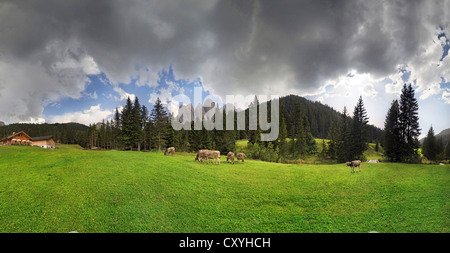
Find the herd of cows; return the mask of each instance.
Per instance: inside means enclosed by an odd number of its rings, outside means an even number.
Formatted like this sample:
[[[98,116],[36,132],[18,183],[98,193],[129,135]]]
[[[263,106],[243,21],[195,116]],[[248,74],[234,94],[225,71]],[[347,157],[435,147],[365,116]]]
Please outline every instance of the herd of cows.
[[[210,158],[211,159],[216,161],[216,165],[220,165],[220,151],[203,149],[198,151],[195,157],[195,161],[199,161],[203,163],[203,160],[206,160],[208,165],[209,163]],[[354,173],[354,168],[357,167],[359,172],[361,171],[360,167],[361,165],[361,161],[359,160],[354,160],[356,161],[347,162],[346,165],[347,166],[351,167],[351,172]],[[234,164],[235,156],[234,152],[230,151],[231,152],[228,152],[226,161],[231,163]],[[243,153],[241,152],[236,154],[236,157],[237,161],[241,160],[243,164],[246,157],[247,156]],[[169,155],[169,154],[173,155],[175,153],[175,149],[174,147],[170,147],[165,150],[164,155]]]
[[[204,160],[206,160],[208,165],[210,159],[215,160],[217,165],[221,164],[220,163],[220,151],[203,149],[198,151],[195,157],[195,161],[199,161],[203,163]],[[234,164],[235,156],[234,152],[229,151],[231,152],[228,152],[226,161],[231,163]],[[241,160],[243,164],[246,157],[247,156],[243,153],[241,152],[236,154],[236,157],[237,161]],[[169,154],[173,155],[175,153],[175,149],[174,147],[170,147],[165,150],[164,155],[169,155]]]

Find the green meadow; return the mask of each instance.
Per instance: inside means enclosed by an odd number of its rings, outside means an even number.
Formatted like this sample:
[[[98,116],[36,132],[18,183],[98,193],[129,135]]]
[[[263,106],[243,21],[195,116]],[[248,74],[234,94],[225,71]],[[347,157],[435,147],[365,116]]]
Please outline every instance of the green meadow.
[[[48,150],[35,147],[19,146],[0,146],[0,233],[36,233],[47,232],[66,233],[74,230],[83,233],[173,233],[208,232],[303,233],[366,233],[372,231],[383,233],[448,233],[450,225],[450,166],[384,163],[373,164],[363,163],[360,172],[352,174],[344,164],[281,164],[252,160],[231,164],[227,163],[223,154],[219,165],[194,162],[194,153],[177,153],[173,156],[166,156],[158,152],[102,151],[86,151],[76,146],[60,145],[58,150]]]

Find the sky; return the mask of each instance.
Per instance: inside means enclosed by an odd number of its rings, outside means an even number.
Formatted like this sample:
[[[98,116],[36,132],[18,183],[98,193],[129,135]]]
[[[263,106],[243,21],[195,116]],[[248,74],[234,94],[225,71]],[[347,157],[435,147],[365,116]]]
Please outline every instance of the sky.
[[[204,96],[219,96],[224,100],[226,95],[284,95],[294,94],[329,105],[341,112],[345,106],[351,115],[358,99],[362,95],[370,123],[382,128],[391,102],[399,97],[403,83],[413,84],[419,104],[419,119],[423,137],[432,125],[436,133],[450,127],[450,60],[448,54],[450,45],[450,0],[401,1],[302,1],[180,0],[146,1],[66,0],[16,1],[0,0],[0,120],[8,124],[17,122],[48,123],[78,122],[88,124],[111,118],[115,109],[124,105],[127,97],[138,97],[141,104],[150,108],[158,96],[170,110],[175,108],[171,99],[180,93],[192,97],[194,87],[202,87]]]

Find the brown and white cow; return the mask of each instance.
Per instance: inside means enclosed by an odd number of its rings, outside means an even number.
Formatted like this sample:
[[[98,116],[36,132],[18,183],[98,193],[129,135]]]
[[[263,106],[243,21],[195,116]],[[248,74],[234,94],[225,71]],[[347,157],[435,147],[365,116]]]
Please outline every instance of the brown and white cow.
[[[228,152],[226,161],[229,162],[227,161],[231,161],[232,164],[234,164],[234,158],[235,160],[234,155],[234,153],[230,151],[231,152]]]
[[[206,159],[206,152],[210,150],[204,149],[200,150],[197,153],[196,158],[195,156],[195,161],[199,161],[203,162],[203,159]]]
[[[164,155],[169,155],[170,154],[174,155],[175,151],[175,148],[174,147],[170,147],[166,149],[164,153]]]
[[[358,167],[358,171],[360,172],[360,168],[361,162],[360,160],[353,160],[355,161],[348,162],[347,161],[346,166],[350,166],[351,168],[351,173],[355,172],[354,171],[354,168],[357,167]]]
[[[241,160],[242,162],[243,164],[244,162],[244,161],[246,157],[247,156],[243,153],[237,153],[236,157],[238,161]]]
[[[209,164],[209,159],[214,159],[216,160],[216,164],[219,164],[220,166],[220,151],[211,150],[207,150],[204,154],[205,158],[206,156],[207,164]],[[200,159],[204,159],[203,157]]]

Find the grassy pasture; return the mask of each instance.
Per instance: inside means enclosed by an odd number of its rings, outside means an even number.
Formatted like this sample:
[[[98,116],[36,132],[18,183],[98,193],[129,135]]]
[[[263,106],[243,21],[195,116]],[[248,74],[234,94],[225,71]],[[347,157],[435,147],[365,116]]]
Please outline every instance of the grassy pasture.
[[[321,233],[378,231],[384,233],[400,232],[413,233],[417,232],[448,233],[450,225],[450,166],[383,163],[375,164],[363,164],[360,173],[352,173],[342,164],[323,165],[303,164],[279,164],[247,159],[244,163],[227,164],[223,155],[220,165],[194,163],[194,154],[178,153],[171,157],[157,152],[85,151],[73,146],[61,145],[59,150],[47,150],[35,147],[13,146],[0,146],[0,232],[64,232],[75,231],[87,233],[96,232],[131,232],[136,233],[171,232],[317,232]]]

